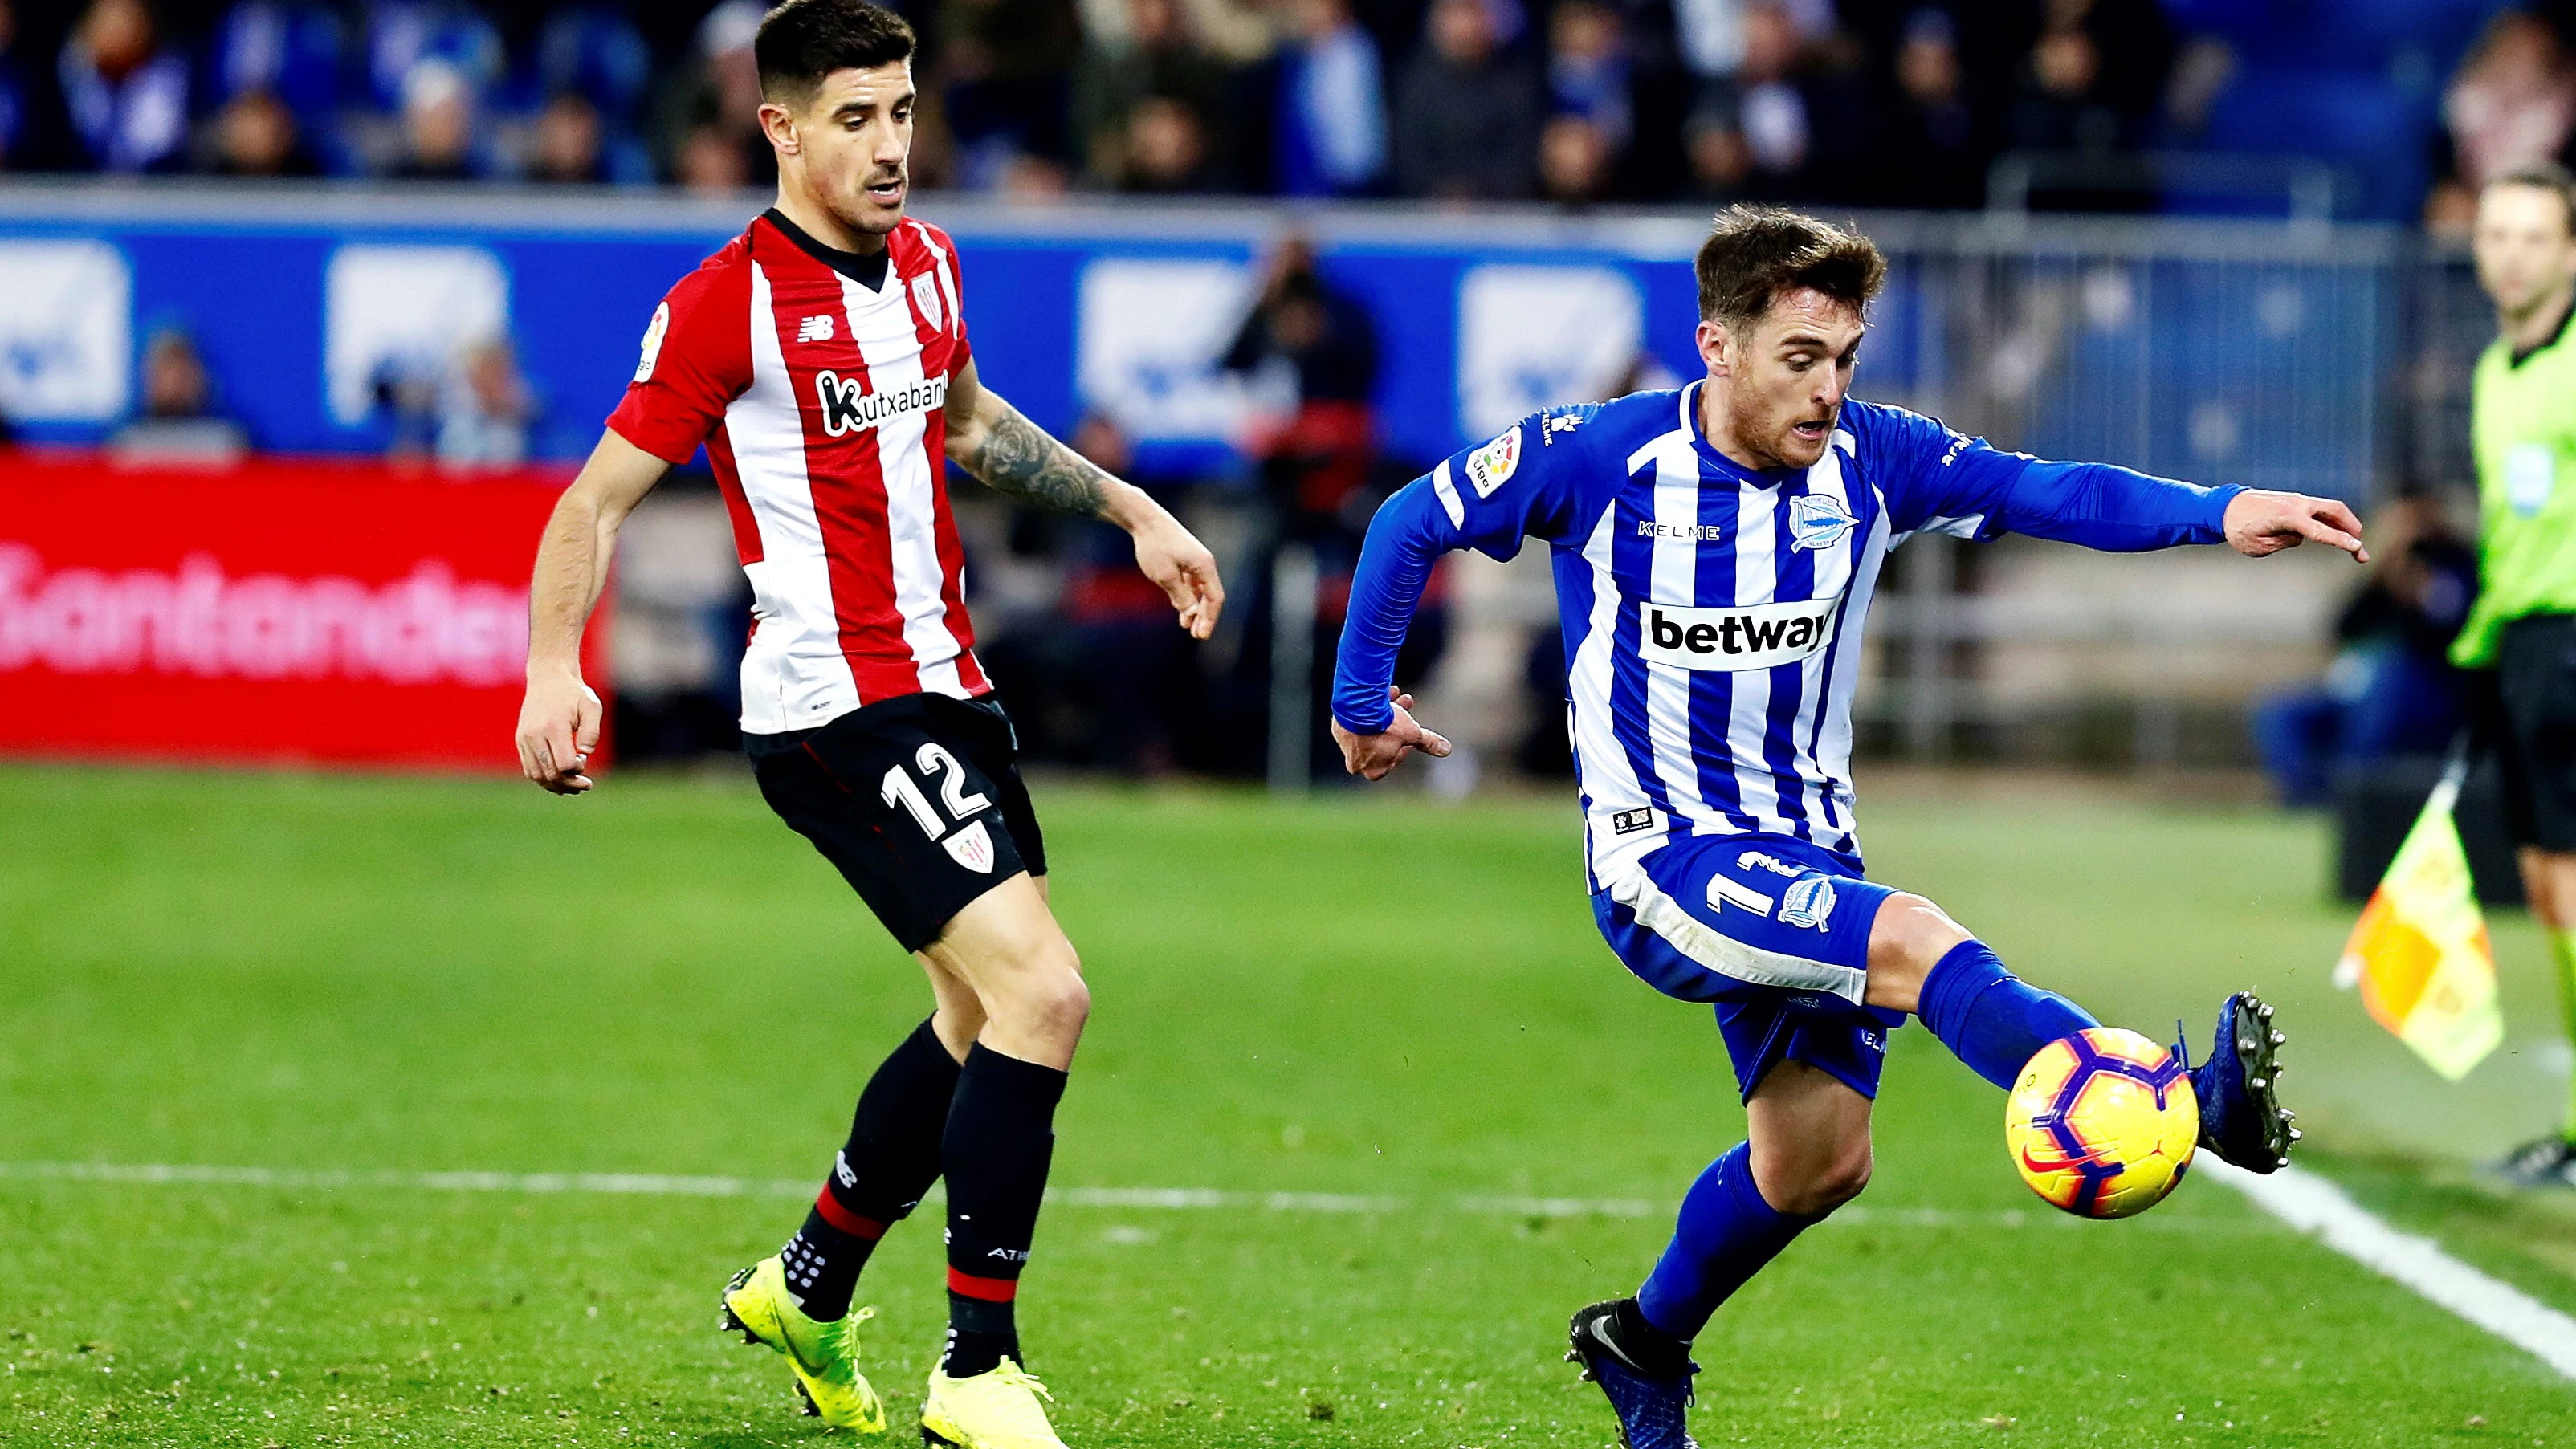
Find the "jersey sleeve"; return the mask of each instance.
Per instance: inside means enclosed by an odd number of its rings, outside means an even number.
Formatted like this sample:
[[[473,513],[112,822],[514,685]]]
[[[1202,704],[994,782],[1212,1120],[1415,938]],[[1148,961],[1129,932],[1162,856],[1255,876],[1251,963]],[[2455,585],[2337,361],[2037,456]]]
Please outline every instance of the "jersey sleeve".
[[[730,402],[748,388],[750,381],[750,309],[748,275],[741,267],[710,264],[677,283],[658,306],[647,329],[634,377],[606,425],[633,445],[675,466],[687,463],[721,421]]]
[[[955,341],[948,360],[947,373],[952,378],[973,360],[963,300],[962,263],[953,242],[945,233],[937,233],[945,269],[944,279],[950,290],[949,302],[953,323]]]
[[[1904,409],[1872,406],[1857,419],[1865,458],[1873,459],[1896,533],[1939,532],[1976,540],[2012,533],[2127,553],[2224,540],[2224,511],[2241,486],[2211,488],[2148,475],[2115,465],[2048,461],[2001,449]]]
[[[1578,491],[1584,474],[1581,426],[1595,410],[1590,406],[1536,414],[1484,444],[1452,456],[1390,497],[1371,522],[1357,567],[1337,658],[1332,706],[1335,719],[1357,734],[1383,731],[1394,717],[1386,694],[1408,626],[1440,553],[1470,547],[1502,561],[1513,558],[1527,537],[1556,542],[1573,527]]]
[[[938,288],[945,315],[941,324],[949,338],[942,374],[952,380],[970,363],[972,355],[963,307],[962,265],[953,239],[942,230],[927,223],[915,221],[921,241],[928,254],[932,285]]]

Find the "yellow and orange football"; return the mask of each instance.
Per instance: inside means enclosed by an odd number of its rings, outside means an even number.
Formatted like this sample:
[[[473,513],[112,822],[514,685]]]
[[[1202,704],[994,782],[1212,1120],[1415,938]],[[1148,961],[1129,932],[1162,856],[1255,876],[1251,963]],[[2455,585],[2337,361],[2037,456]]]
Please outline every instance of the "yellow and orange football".
[[[2199,1110],[2190,1080],[2171,1052],[2145,1036],[2121,1028],[2094,1027],[2048,1045],[2028,1059],[2009,1097],[2006,1121],[2007,1144],[2019,1172],[2033,1191],[2056,1207],[2079,1216],[2108,1219],[2135,1215],[2163,1200],[2186,1174],[2199,1134]]]

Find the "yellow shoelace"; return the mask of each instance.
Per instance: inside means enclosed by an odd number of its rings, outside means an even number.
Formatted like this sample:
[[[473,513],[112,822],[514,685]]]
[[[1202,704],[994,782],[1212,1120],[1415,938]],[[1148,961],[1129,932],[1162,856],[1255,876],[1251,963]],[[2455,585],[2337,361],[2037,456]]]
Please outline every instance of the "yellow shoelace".
[[[1037,1378],[1019,1366],[1015,1361],[1004,1359],[997,1366],[996,1372],[1001,1375],[1004,1383],[1025,1387],[1052,1403],[1052,1394]]]

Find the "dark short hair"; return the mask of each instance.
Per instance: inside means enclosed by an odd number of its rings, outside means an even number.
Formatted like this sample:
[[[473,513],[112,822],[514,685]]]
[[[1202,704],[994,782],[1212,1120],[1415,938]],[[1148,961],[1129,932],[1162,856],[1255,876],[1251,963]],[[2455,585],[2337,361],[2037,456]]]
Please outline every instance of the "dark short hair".
[[[1739,330],[1759,320],[1781,294],[1808,287],[1864,312],[1885,284],[1887,263],[1882,251],[1866,237],[1794,211],[1772,206],[1736,205],[1716,214],[1711,232],[1695,255],[1700,316]]]
[[[754,50],[762,93],[768,99],[801,105],[810,100],[827,76],[841,69],[870,69],[910,59],[917,48],[914,29],[899,14],[867,0],[787,0],[766,14],[757,33]]]
[[[2482,191],[2504,186],[2520,186],[2549,192],[2562,202],[2570,236],[2576,236],[2576,174],[2557,162],[2542,160],[2520,165],[2490,179]]]

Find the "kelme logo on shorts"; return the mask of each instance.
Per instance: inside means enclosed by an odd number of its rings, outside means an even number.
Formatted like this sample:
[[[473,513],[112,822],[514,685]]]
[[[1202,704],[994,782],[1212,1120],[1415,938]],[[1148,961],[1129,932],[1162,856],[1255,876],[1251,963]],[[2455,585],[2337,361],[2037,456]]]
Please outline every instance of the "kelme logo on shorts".
[[[933,410],[943,405],[948,382],[944,376],[914,381],[890,392],[866,392],[860,378],[844,379],[828,368],[815,373],[815,388],[826,434],[835,438],[858,429],[874,427],[900,414]]]
[[[1651,603],[1640,604],[1640,655],[1648,661],[1693,670],[1739,671],[1765,669],[1802,660],[1822,650],[1831,640],[1839,597],[1730,608],[1699,608]]]

